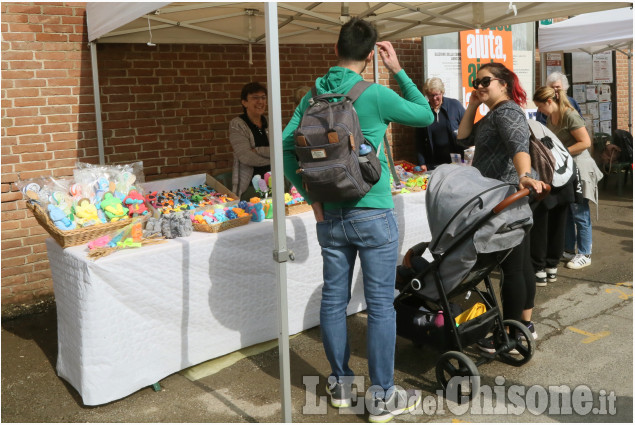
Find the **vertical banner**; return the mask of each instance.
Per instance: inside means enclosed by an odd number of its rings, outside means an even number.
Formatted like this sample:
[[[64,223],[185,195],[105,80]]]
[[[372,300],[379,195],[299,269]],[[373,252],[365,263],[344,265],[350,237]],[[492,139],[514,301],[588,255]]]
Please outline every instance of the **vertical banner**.
[[[513,70],[513,50],[511,25],[506,26],[472,30],[460,32],[461,63],[462,79],[462,97],[464,105],[466,109],[469,102],[469,98],[473,90],[472,82],[476,77],[477,72],[483,64],[491,62],[496,62],[504,64],[508,69]],[[483,103],[476,114],[475,123],[487,113],[488,109]]]

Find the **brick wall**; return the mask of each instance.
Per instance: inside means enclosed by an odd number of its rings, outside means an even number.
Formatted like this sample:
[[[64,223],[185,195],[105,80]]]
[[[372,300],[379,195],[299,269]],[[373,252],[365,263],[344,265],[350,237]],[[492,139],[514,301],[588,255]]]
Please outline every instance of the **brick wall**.
[[[76,160],[96,151],[93,99],[91,94],[90,59],[86,44],[84,8],[82,4],[44,3],[31,4],[1,3],[2,49],[2,178],[1,182],[2,190],[2,304],[27,301],[51,292],[50,270],[43,241],[48,236],[25,208],[25,204],[15,186],[17,180],[45,175],[54,176],[70,176]]]
[[[99,163],[94,113],[90,53],[87,43],[84,4],[2,3],[2,305],[24,302],[52,293],[51,276],[44,243],[47,233],[40,227],[27,209],[15,184],[19,180],[46,175],[60,177],[71,176],[76,161]],[[267,82],[265,46],[252,46],[253,65],[248,63],[249,53],[247,46],[197,45],[159,45],[152,48],[145,45],[98,44],[98,56],[106,164],[142,160],[147,180],[203,172],[217,174],[231,169],[232,155],[227,128],[230,120],[242,112],[239,98],[241,86],[250,81]],[[295,88],[312,83],[335,63],[333,48],[331,44],[306,46],[280,45],[282,120],[286,124],[293,113]],[[395,44],[403,65],[420,87],[421,42],[407,41]],[[394,140],[396,157],[411,150],[408,129],[396,128]],[[387,70],[380,66],[380,81],[396,89],[394,80],[389,80]],[[364,75],[368,80],[373,78],[370,66]]]
[[[616,58],[616,74],[617,106],[617,128],[629,131],[629,95],[628,72],[629,60],[625,54],[615,51],[614,54]],[[630,60],[631,72],[633,72],[633,60],[631,56]]]

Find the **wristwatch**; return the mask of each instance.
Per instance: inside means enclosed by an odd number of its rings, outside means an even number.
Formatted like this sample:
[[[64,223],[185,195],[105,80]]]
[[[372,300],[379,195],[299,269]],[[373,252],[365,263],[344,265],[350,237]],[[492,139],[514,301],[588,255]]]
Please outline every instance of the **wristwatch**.
[[[519,176],[519,180],[523,178],[524,177],[532,178],[530,172],[527,172]]]

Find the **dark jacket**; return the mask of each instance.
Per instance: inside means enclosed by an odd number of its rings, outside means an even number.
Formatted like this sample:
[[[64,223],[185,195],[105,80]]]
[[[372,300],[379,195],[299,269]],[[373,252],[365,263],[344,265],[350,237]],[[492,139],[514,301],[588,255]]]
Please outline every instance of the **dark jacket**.
[[[450,98],[444,96],[439,113],[444,115],[448,124],[447,128],[449,145],[440,149],[432,145],[430,127],[420,128],[415,129],[415,143],[417,154],[417,159],[418,165],[426,165],[431,169],[443,163],[450,163],[450,153],[463,153],[463,148],[456,143],[456,132],[458,128],[465,111],[463,106],[460,101]]]
[[[582,116],[582,113],[580,108],[578,104],[575,100],[575,99],[569,96],[567,96],[568,99],[573,108]],[[544,125],[546,125],[546,115],[542,114],[541,112],[537,111],[536,118],[536,120]]]

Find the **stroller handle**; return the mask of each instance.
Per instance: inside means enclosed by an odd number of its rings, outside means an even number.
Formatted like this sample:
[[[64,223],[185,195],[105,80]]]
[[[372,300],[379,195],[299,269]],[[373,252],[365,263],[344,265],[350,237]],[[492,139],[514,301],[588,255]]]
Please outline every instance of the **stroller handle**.
[[[505,209],[515,202],[531,194],[534,194],[537,200],[540,200],[547,196],[551,190],[551,186],[547,184],[545,188],[541,194],[535,194],[534,191],[527,188],[520,190],[509,196],[502,201],[497,205],[492,210],[494,214],[498,214]]]

